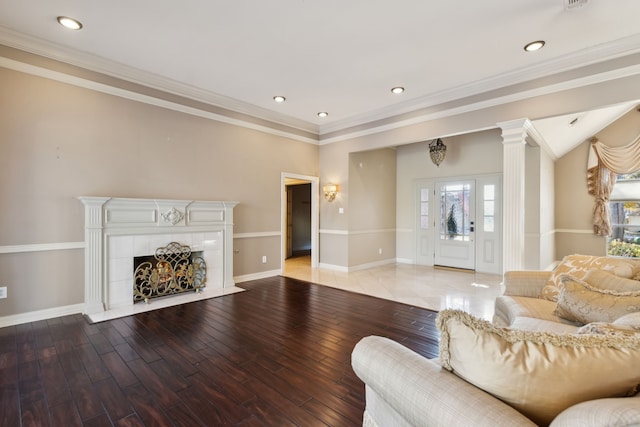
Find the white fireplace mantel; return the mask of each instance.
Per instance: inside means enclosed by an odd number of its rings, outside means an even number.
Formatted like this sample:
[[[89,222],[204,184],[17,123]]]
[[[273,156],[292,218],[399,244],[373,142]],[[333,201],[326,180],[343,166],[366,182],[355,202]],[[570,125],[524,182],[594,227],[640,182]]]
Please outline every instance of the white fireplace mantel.
[[[97,197],[78,197],[85,207],[85,282],[84,313],[90,317],[113,309],[114,301],[110,294],[115,292],[108,273],[114,269],[109,266],[110,259],[108,255],[110,238],[115,242],[119,236],[147,236],[151,239],[168,236],[174,237],[187,236],[191,240],[198,236],[206,236],[212,233],[219,237],[215,251],[217,258],[215,271],[207,273],[208,277],[215,274],[212,282],[223,288],[234,288],[233,271],[233,209],[239,203],[227,201],[207,201]]]

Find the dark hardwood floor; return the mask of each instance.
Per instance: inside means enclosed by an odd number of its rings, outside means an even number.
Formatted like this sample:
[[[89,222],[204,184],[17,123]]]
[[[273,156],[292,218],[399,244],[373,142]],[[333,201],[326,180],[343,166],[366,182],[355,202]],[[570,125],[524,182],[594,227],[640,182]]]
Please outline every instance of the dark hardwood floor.
[[[437,357],[438,335],[434,322],[436,312],[283,277],[275,277],[239,284],[249,291],[90,325],[80,314],[9,327],[0,328],[0,426],[352,426],[361,425],[364,406],[364,386],[350,368],[350,354],[358,339],[371,334],[387,336],[428,357]]]

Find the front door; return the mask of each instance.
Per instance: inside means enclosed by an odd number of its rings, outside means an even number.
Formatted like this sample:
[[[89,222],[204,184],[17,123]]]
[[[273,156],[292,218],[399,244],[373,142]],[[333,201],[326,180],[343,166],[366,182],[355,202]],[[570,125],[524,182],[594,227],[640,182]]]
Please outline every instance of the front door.
[[[435,252],[434,265],[475,270],[475,180],[465,180],[465,181],[437,182],[435,186],[436,219],[435,224],[435,241],[434,246]]]

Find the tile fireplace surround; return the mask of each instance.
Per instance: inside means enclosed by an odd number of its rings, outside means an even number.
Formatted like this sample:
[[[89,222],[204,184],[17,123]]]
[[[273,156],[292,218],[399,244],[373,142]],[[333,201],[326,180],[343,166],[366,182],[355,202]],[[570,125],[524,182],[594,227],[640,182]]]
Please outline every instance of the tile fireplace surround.
[[[85,207],[85,269],[84,312],[93,323],[165,307],[242,291],[236,287],[233,278],[233,209],[238,202],[152,199],[133,199],[102,197],[78,197]],[[201,293],[189,292],[153,299],[148,303],[133,303],[133,257],[153,255],[156,249],[174,241],[191,247],[192,251],[202,251],[207,267],[206,286]]]

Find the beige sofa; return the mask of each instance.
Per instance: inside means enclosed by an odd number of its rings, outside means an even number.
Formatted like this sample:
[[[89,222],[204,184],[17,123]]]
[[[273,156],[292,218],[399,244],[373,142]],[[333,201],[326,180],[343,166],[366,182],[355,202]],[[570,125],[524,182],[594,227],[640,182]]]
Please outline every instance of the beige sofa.
[[[553,272],[510,272],[505,275],[505,294],[497,299],[493,324],[452,309],[439,313],[438,326],[441,331],[440,359],[428,360],[394,341],[381,337],[366,337],[357,344],[352,355],[352,367],[365,384],[366,407],[362,422],[365,427],[442,426],[525,426],[548,425],[555,427],[640,426],[640,395],[635,395],[640,384],[640,299],[640,271],[640,261],[573,255],[564,259]],[[598,321],[586,323],[592,317]],[[608,288],[595,288],[594,284]]]
[[[640,292],[640,275],[640,260],[620,258],[578,255],[569,255],[564,258],[553,271],[513,271],[505,273],[503,282],[505,289],[504,294],[496,299],[493,322],[498,326],[507,326],[518,329],[564,333],[574,333],[586,323],[561,317],[555,312],[564,282],[574,280],[618,292]],[[608,320],[615,321],[615,311]],[[572,295],[562,295],[565,300]],[[602,294],[595,297],[602,299]]]

